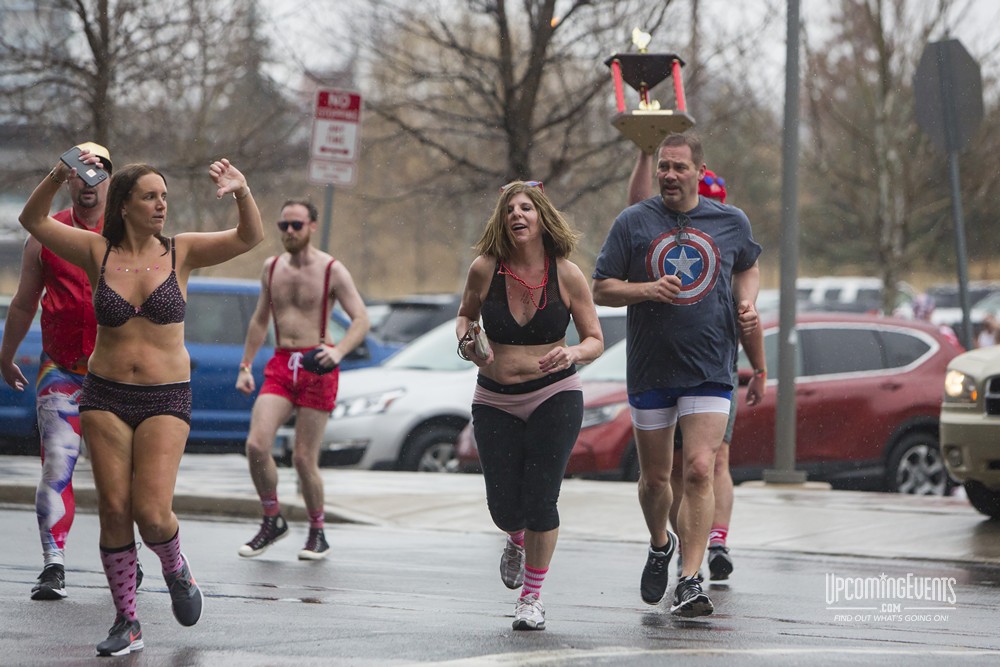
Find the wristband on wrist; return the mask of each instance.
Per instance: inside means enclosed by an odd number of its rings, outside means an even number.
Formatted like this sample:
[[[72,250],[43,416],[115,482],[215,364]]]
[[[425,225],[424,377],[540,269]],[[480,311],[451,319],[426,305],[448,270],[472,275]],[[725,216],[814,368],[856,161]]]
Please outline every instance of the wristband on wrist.
[[[754,376],[761,377],[765,377],[767,374],[767,370],[762,368],[758,369],[754,369],[753,372]]]
[[[243,194],[241,195],[236,192],[233,192],[233,196],[237,201],[241,201],[245,199],[251,195],[251,191],[248,185],[243,185]]]
[[[249,364],[245,363],[241,363],[239,367],[240,372],[243,372],[252,373],[252,366]]]
[[[56,174],[54,169],[48,173],[48,177],[51,181],[59,185],[65,184],[66,180],[64,179],[59,179]]]

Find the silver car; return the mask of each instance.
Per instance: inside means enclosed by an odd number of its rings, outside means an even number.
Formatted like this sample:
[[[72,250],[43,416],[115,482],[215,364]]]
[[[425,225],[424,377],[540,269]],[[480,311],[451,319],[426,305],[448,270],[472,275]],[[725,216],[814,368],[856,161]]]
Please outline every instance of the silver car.
[[[451,319],[416,339],[381,365],[342,373],[337,403],[323,435],[320,458],[323,466],[348,466],[358,468],[440,472],[457,471],[456,444],[459,433],[471,418],[471,404],[478,371],[475,365],[458,357],[456,352],[455,321]],[[607,347],[625,337],[626,308],[597,308]],[[289,461],[295,429],[289,424],[279,429],[274,449],[275,458],[281,462]],[[580,338],[572,325],[567,333],[567,345],[575,345]]]

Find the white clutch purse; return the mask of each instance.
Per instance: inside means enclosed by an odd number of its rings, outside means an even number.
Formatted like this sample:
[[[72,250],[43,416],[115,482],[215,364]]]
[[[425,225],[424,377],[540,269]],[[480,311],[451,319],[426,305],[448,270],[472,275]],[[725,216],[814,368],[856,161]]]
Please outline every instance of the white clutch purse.
[[[477,322],[475,322],[470,325],[470,330],[473,337],[476,354],[481,358],[486,359],[490,353],[490,348],[487,336],[481,325]]]

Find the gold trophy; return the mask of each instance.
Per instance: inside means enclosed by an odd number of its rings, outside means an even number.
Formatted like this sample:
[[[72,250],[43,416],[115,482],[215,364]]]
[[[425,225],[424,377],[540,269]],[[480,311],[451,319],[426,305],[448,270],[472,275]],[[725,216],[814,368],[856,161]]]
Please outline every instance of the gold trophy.
[[[638,49],[638,53],[617,53],[608,58],[604,63],[611,68],[616,98],[617,112],[611,122],[623,135],[637,145],[645,153],[652,154],[665,136],[672,132],[683,132],[695,125],[694,117],[687,113],[681,70],[684,63],[680,57],[671,53],[648,54],[647,49],[651,35],[635,28],[632,34],[632,42]],[[673,77],[676,109],[661,109],[658,101],[650,99],[650,90],[668,77]],[[638,92],[640,97],[638,109],[626,111],[623,81]]]

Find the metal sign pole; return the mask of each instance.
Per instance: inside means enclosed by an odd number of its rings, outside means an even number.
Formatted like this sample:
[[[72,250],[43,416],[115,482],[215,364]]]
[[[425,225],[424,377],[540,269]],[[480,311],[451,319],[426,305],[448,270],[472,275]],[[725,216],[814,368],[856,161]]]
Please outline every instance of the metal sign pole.
[[[797,349],[796,308],[795,286],[797,273],[799,233],[797,210],[797,191],[799,112],[799,0],[788,0],[787,18],[786,79],[782,157],[782,185],[781,248],[778,380],[778,393],[775,438],[775,467],[762,473],[765,483],[788,484],[800,484],[806,482],[806,473],[795,470],[796,428],[796,391],[795,382]]]
[[[324,209],[322,227],[321,248],[326,252],[330,252],[330,237],[332,225],[332,215],[333,207],[334,187],[331,183],[325,186],[324,205]]]

